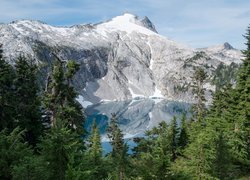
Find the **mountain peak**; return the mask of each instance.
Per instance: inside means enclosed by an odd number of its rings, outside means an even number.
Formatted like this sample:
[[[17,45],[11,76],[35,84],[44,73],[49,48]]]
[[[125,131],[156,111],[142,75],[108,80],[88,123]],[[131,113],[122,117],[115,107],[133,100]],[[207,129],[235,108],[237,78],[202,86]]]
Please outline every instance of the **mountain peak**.
[[[147,17],[142,18],[144,19],[139,19],[139,17],[135,15],[129,13],[125,13],[123,14],[115,17],[108,21],[97,25],[97,29],[103,29],[103,28],[110,31],[115,31],[117,30],[127,32],[127,33],[136,32],[142,33],[148,35],[152,35],[157,33],[153,24]]]
[[[142,26],[147,28],[148,29],[149,29],[157,33],[158,33],[156,30],[154,25],[146,15],[142,20],[140,20]]]
[[[224,48],[225,49],[230,50],[231,49],[235,49],[227,42],[226,42],[223,44]]]
[[[119,16],[117,16],[111,19],[109,22],[124,23],[135,23],[137,21],[138,17],[135,15],[129,13],[125,13]]]

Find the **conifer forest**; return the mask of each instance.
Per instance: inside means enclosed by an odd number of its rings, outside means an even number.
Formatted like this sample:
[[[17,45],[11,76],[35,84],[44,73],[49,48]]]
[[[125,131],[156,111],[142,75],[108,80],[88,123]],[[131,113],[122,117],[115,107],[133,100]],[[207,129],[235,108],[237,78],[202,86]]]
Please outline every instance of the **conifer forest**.
[[[245,180],[250,179],[250,27],[248,27],[245,35],[246,49],[242,52],[244,56],[237,72],[237,80],[232,84],[228,83],[217,89],[213,96],[212,104],[207,107],[204,89],[204,85],[207,75],[203,68],[197,68],[192,79],[193,95],[197,102],[190,109],[191,117],[184,113],[179,121],[175,116],[170,123],[162,122],[157,126],[145,132],[144,136],[132,139],[136,145],[132,150],[129,154],[129,145],[124,138],[124,134],[119,127],[117,113],[113,112],[106,130],[112,148],[111,152],[105,154],[103,149],[100,130],[95,120],[92,125],[91,131],[87,131],[84,127],[86,116],[82,107],[76,100],[78,94],[73,85],[73,77],[79,69],[79,64],[72,60],[63,61],[54,54],[54,63],[44,86],[40,84],[39,71],[40,67],[31,59],[22,55],[12,63],[8,62],[3,54],[2,45],[0,52],[0,179],[5,180],[131,180],[199,180],[218,179],[222,180],[239,179]]]

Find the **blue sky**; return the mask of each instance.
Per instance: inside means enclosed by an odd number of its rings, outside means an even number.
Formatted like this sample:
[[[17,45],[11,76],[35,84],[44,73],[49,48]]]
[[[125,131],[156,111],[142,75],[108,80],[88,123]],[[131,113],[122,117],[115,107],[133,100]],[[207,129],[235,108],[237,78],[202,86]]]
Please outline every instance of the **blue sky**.
[[[52,25],[69,25],[91,23],[97,23],[121,14],[127,12],[137,15],[141,17],[146,16],[154,23],[159,33],[179,42],[184,43],[193,47],[204,47],[228,42],[233,46],[239,49],[245,49],[245,40],[242,36],[250,22],[250,0],[0,0],[0,22],[6,23],[20,19],[29,19],[40,20]]]

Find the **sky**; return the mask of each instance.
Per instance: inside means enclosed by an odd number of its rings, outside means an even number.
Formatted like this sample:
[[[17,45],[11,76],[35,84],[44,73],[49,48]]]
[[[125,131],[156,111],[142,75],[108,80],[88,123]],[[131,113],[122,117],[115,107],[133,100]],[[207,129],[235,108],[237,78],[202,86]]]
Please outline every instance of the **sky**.
[[[69,26],[77,24],[97,23],[111,19],[111,18],[122,14],[126,12],[142,17],[147,16],[153,23],[160,34],[178,42],[183,43],[192,47],[198,48],[221,44],[228,42],[234,47],[238,49],[245,49],[245,38],[241,35],[245,34],[246,30],[250,23],[250,0],[0,0],[0,23],[8,23],[15,20],[26,19],[39,20],[51,25],[62,26]]]

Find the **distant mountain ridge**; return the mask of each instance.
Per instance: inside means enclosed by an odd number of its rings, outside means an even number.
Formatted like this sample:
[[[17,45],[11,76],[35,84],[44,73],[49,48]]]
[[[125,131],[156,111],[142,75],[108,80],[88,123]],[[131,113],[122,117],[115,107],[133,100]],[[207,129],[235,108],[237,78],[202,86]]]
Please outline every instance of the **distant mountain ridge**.
[[[210,77],[206,84],[206,97],[211,102],[211,91],[226,81],[230,82],[234,82],[234,74],[241,60],[242,55],[240,51],[234,48],[228,43],[206,48],[194,49],[169,39],[157,33],[154,24],[146,17],[141,19],[133,14],[126,13],[103,23],[94,24],[78,25],[67,27],[55,27],[39,21],[22,20],[13,22],[8,24],[0,24],[0,41],[3,45],[6,58],[12,62],[20,53],[29,56],[36,60],[38,64],[42,64],[42,74],[46,75],[54,59],[50,52],[55,52],[64,60],[72,59],[76,61],[80,64],[80,70],[77,74],[75,80],[75,86],[80,94],[78,100],[84,107],[88,107],[88,113],[102,114],[106,104],[112,110],[116,105],[111,107],[109,103],[118,103],[121,120],[124,123],[127,118],[124,128],[126,132],[134,134],[141,129],[145,129],[153,127],[163,117],[167,110],[165,101],[171,102],[175,101],[181,103],[193,103],[195,100],[192,95],[191,78],[196,67],[203,67]],[[136,117],[135,112],[143,108],[143,117]],[[174,111],[169,114],[168,120],[174,113]],[[160,103],[163,103],[159,109]],[[157,113],[155,111],[162,111]]]

